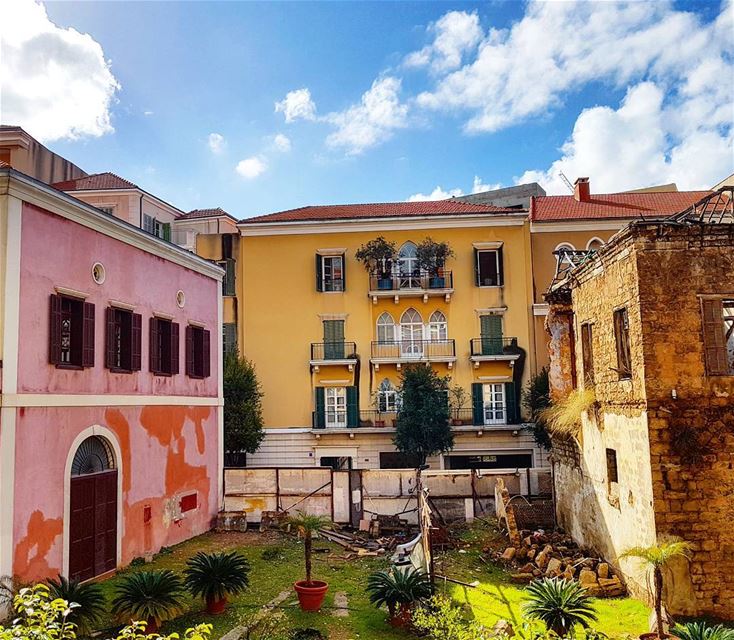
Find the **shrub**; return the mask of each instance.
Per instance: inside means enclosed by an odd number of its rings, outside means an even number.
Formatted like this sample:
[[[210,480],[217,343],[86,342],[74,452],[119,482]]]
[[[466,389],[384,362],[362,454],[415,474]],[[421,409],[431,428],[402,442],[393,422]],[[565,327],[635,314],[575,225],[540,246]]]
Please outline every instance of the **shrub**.
[[[50,595],[54,598],[62,599],[70,603],[75,603],[79,606],[71,610],[67,617],[68,621],[76,625],[76,630],[79,635],[88,635],[102,624],[106,611],[106,599],[100,585],[96,583],[88,583],[82,584],[77,580],[70,580],[60,575],[55,579],[48,580]]]
[[[723,625],[709,626],[703,622],[692,622],[688,623],[676,625],[671,632],[674,636],[680,640],[734,640],[734,629],[726,629]]]
[[[522,393],[522,403],[529,414],[532,424],[526,429],[531,432],[536,443],[547,450],[550,450],[552,445],[546,422],[542,413],[551,406],[548,369],[542,368],[536,375],[532,376]]]
[[[208,604],[223,600],[230,595],[237,595],[248,587],[250,566],[247,560],[239,553],[232,551],[212,553],[199,552],[187,561],[187,567],[185,571],[185,585],[194,597],[202,596]]]
[[[224,417],[224,451],[254,453],[259,447],[264,437],[263,427],[262,406],[263,393],[254,364],[234,351],[225,356],[223,369]]]
[[[410,570],[404,572],[395,569],[391,572],[380,571],[372,574],[368,577],[366,589],[371,603],[378,607],[385,605],[391,617],[395,616],[400,608],[407,607],[420,600],[429,597],[432,591],[430,580],[427,575],[420,571]]]
[[[555,402],[540,413],[541,418],[546,424],[551,434],[565,437],[578,435],[581,425],[582,414],[592,408],[596,401],[594,389],[575,389],[564,398]]]
[[[416,630],[430,640],[489,640],[491,636],[489,630],[474,621],[467,621],[462,609],[454,604],[451,600],[443,596],[435,596],[426,603],[418,607],[413,614],[412,621]]]
[[[180,613],[183,607],[183,597],[184,587],[180,577],[169,570],[139,572],[124,576],[121,580],[112,603],[112,612],[116,615],[131,620],[143,620],[147,622],[149,629],[157,630],[160,623],[174,617]]]
[[[0,627],[0,640],[76,640],[75,625],[67,619],[72,610],[78,606],[59,598],[52,598],[49,587],[44,584],[38,584],[32,587],[22,588],[13,599],[13,607],[17,615],[10,628]]]
[[[123,628],[114,640],[180,640],[179,634],[175,633],[165,636],[161,636],[157,634],[145,634],[146,622],[135,622]],[[185,632],[182,640],[208,640],[213,626],[209,624],[200,624],[192,628],[188,628]]]
[[[587,627],[590,622],[596,621],[597,617],[592,604],[592,599],[581,585],[573,581],[557,578],[545,578],[533,582],[527,587],[528,599],[523,608],[528,617],[542,621],[549,630],[563,637],[571,633],[576,625]]]

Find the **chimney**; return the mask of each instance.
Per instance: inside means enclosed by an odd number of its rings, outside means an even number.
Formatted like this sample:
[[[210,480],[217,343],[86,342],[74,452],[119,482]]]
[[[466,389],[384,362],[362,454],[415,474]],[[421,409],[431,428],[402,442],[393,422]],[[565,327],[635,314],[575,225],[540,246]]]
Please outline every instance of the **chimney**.
[[[590,185],[588,177],[580,177],[575,180],[574,186],[574,197],[576,201],[582,202],[586,202],[590,201]]]

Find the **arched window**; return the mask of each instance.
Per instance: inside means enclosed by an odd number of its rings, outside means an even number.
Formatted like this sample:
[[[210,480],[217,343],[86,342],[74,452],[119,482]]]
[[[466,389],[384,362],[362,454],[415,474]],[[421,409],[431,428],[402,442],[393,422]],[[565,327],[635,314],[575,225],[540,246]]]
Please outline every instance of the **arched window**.
[[[588,241],[586,246],[587,250],[598,250],[603,246],[604,242],[598,237],[594,237]]]
[[[555,248],[554,252],[569,251],[575,251],[575,247],[571,243],[565,242],[560,244]],[[570,258],[564,256],[562,259],[564,263],[573,264]],[[561,258],[560,254],[558,257]]]
[[[447,323],[445,315],[440,310],[434,311],[429,320],[429,326],[428,330],[429,334],[429,340],[434,341],[447,340]]]
[[[75,454],[71,467],[71,475],[76,476],[97,473],[115,468],[114,454],[110,445],[106,439],[96,436],[91,436],[82,441]]]
[[[414,308],[409,308],[402,314],[400,323],[401,327],[401,350],[403,355],[421,356],[423,352],[423,322],[419,313]]]
[[[381,344],[389,344],[395,342],[395,324],[391,315],[387,312],[383,312],[379,317],[377,321],[377,341]]]
[[[400,288],[416,288],[420,287],[420,280],[419,267],[417,255],[417,246],[412,242],[408,241],[401,246],[398,256],[398,263],[400,278]]]
[[[378,412],[385,413],[393,412],[397,411],[398,405],[398,395],[397,391],[389,380],[386,377],[380,384],[377,393],[377,408]]]

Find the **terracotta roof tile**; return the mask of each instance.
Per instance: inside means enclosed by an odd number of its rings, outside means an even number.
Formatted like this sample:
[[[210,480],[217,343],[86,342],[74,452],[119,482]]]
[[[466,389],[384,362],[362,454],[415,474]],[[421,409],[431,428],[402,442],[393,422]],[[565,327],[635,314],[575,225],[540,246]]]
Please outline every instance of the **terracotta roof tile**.
[[[472,204],[455,200],[442,200],[438,201],[404,202],[327,205],[308,206],[269,214],[246,219],[240,222],[244,224],[251,224],[275,222],[288,222],[380,218],[434,216],[461,214],[518,213],[518,209],[505,209],[489,205]]]
[[[84,177],[55,183],[50,186],[63,191],[100,190],[140,189],[133,183],[110,172],[104,172]]]
[[[179,220],[193,219],[225,216],[234,219],[236,218],[221,208],[217,207],[218,208],[196,209],[188,212],[179,218]]]
[[[531,202],[530,219],[534,222],[550,222],[568,220],[580,220],[665,217],[683,210],[710,193],[709,191],[686,191],[682,192],[649,192],[602,194],[592,194],[589,201],[578,202],[572,195],[564,196],[548,196],[534,197]]]

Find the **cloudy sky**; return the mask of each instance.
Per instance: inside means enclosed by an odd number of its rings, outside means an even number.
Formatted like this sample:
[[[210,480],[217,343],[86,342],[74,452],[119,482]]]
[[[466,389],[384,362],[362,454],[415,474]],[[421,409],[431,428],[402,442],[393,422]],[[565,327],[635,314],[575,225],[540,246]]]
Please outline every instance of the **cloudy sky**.
[[[221,206],[240,218],[308,204],[438,198],[536,180],[551,193],[567,192],[559,174],[590,176],[594,193],[676,182],[681,189],[709,187],[734,171],[734,0],[687,2],[584,2],[392,3],[36,2],[14,0],[3,14],[0,118],[3,124],[17,124],[89,172],[112,170],[184,209]]]

